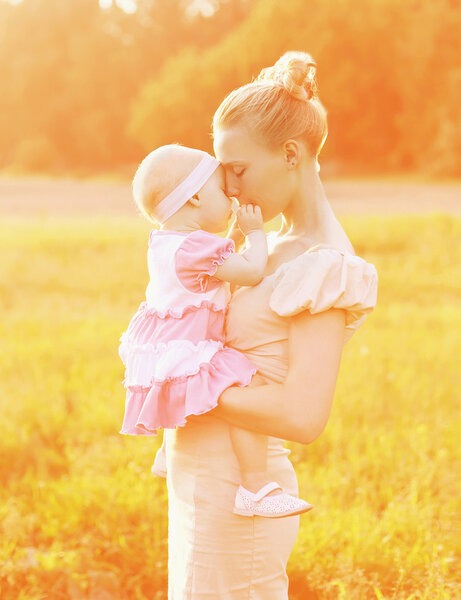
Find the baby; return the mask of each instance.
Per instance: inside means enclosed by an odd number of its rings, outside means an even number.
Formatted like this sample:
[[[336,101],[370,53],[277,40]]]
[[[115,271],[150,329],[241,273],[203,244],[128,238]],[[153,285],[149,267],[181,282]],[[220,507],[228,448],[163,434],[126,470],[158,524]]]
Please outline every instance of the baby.
[[[231,200],[225,193],[224,169],[214,157],[202,151],[174,144],[157,148],[142,161],[133,180],[134,200],[145,217],[161,223],[161,229],[150,230],[147,255],[150,280],[146,289],[146,301],[142,302],[120,339],[120,355],[125,367],[124,385],[127,389],[123,425],[119,433],[133,435],[157,435],[157,429],[184,427],[189,415],[199,415],[216,408],[221,393],[229,386],[247,386],[258,369],[242,353],[225,345],[224,320],[230,296],[230,283],[249,287],[260,282],[267,262],[267,244],[260,207],[249,204],[239,207],[236,213],[238,226],[245,237],[245,252],[236,253],[234,239],[221,237],[217,233],[226,231],[233,213]],[[283,517],[307,512],[313,505],[285,492],[278,483],[267,479],[266,470],[267,436],[231,426],[230,431],[232,445],[240,468],[241,482],[236,494],[233,513],[244,516]],[[165,475],[166,459],[164,441],[155,459],[153,472]]]

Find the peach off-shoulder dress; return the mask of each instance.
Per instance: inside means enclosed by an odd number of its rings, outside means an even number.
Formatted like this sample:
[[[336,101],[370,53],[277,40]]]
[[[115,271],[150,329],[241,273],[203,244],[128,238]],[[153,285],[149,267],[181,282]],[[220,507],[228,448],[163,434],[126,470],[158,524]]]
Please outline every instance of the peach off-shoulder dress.
[[[164,430],[166,445],[169,531],[168,536],[168,600],[287,600],[289,584],[286,567],[298,533],[300,515],[275,519],[234,515],[232,510],[240,478],[238,463],[232,448],[228,423],[210,414],[203,415],[180,428]],[[256,286],[235,288],[226,317],[226,344],[240,351],[254,363],[268,383],[284,381],[288,367],[288,336],[290,317],[306,309],[313,314],[335,307],[346,310],[345,344],[363,323],[368,313],[374,309],[377,298],[377,272],[374,265],[351,253],[321,243],[281,265]],[[279,482],[288,493],[298,496],[298,485],[295,471],[289,457],[290,451],[279,438],[269,437],[267,460],[269,480]],[[315,518],[312,513],[302,518]]]

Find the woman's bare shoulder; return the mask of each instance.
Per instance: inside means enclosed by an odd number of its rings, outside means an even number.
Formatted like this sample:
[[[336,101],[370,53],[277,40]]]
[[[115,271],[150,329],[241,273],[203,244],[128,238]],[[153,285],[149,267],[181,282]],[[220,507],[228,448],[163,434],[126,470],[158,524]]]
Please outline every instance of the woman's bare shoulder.
[[[329,239],[322,241],[305,236],[292,237],[284,236],[286,237],[273,235],[272,239],[271,250],[268,262],[268,271],[272,272],[284,263],[289,262],[305,252],[309,252],[321,249],[335,249],[341,252],[346,252],[356,256],[354,248],[347,237],[337,236],[330,236]]]
[[[310,251],[323,248],[328,249],[334,249],[340,252],[346,252],[355,256],[356,253],[351,243],[347,239],[347,243],[343,240],[333,240],[335,241],[323,242],[317,242],[311,245],[308,249]]]
[[[351,254],[356,255],[355,251],[352,244],[349,239],[341,225],[338,223],[335,224],[337,225],[333,227],[331,232],[326,235],[324,241],[325,245],[343,252],[347,252]]]

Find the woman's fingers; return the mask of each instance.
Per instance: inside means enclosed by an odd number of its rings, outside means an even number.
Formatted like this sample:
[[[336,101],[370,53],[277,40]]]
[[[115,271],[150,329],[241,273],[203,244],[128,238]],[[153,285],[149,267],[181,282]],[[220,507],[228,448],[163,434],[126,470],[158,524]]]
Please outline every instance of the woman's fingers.
[[[249,385],[254,386],[265,385],[266,383],[266,381],[264,377],[258,373],[256,373],[253,377]]]

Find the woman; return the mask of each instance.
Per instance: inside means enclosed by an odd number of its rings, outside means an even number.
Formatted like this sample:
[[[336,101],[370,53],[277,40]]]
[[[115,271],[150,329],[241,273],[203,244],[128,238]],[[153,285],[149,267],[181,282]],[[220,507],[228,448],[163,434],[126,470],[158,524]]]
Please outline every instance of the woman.
[[[189,418],[186,427],[165,431],[169,501],[169,600],[287,600],[288,594],[287,562],[298,534],[299,516],[272,519],[259,517],[246,518],[233,514],[232,508],[239,481],[239,470],[229,436],[229,423],[269,435],[268,474],[290,494],[298,495],[297,478],[283,440],[311,444],[325,428],[332,403],[343,346],[377,303],[377,275],[375,267],[356,255],[351,244],[328,204],[319,178],[317,158],[327,135],[326,113],[317,96],[314,76],[315,64],[307,53],[289,52],[252,82],[232,92],[221,104],[213,119],[214,155],[225,166],[227,193],[243,203],[258,203],[266,222],[283,213],[282,229],[268,235],[269,257],[265,277],[257,286],[234,289],[226,323],[227,343],[245,354],[259,368],[259,378],[246,388],[231,387],[220,396],[220,405],[208,414]],[[302,518],[315,518],[314,512]]]

